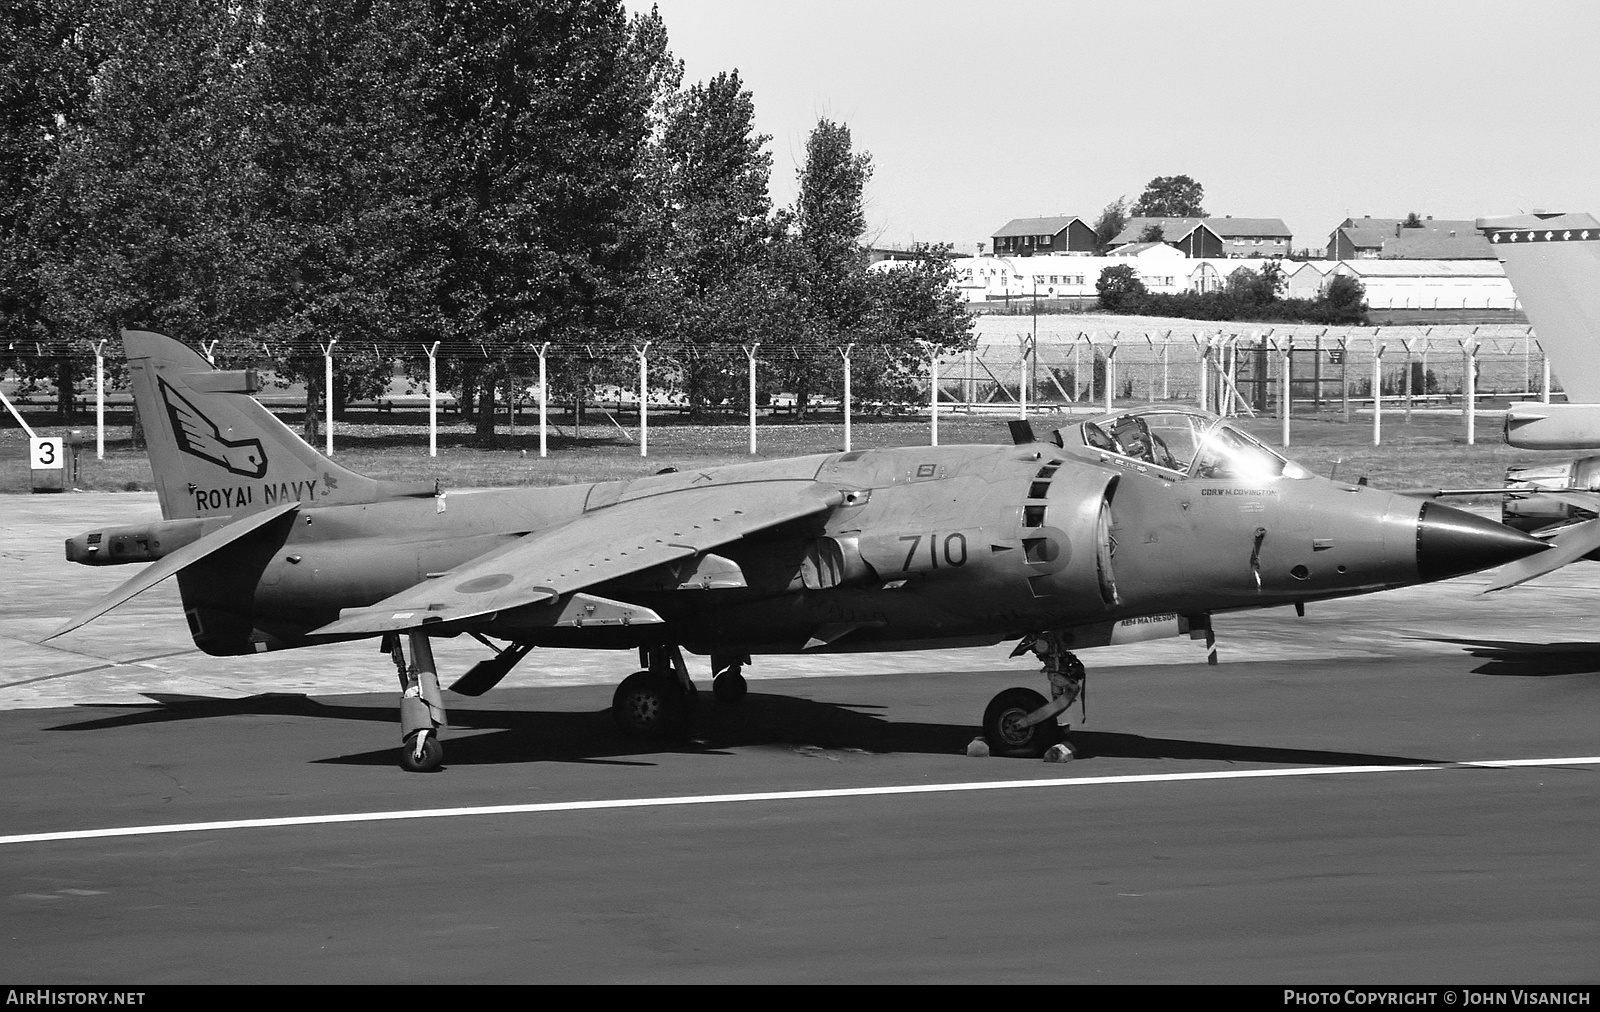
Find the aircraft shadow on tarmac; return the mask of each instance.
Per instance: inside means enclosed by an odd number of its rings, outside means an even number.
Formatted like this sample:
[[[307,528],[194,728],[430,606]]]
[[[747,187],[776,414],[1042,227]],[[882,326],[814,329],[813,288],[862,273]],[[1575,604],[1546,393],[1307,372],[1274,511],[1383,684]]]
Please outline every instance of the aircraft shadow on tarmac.
[[[1564,675],[1600,673],[1600,642],[1527,643],[1510,641],[1438,638],[1434,641],[1462,645],[1470,656],[1483,659],[1488,662],[1473,669],[1474,674],[1515,677],[1543,677]]]
[[[729,755],[732,748],[768,747],[875,754],[962,754],[978,732],[974,726],[895,721],[871,712],[881,707],[858,703],[840,704],[792,696],[752,692],[738,705],[719,704],[702,692],[695,738],[682,742],[625,739],[614,726],[609,710],[570,712],[457,706],[449,711],[451,730],[446,732],[447,766],[556,762],[650,766],[647,756],[668,753]],[[81,704],[90,708],[123,710],[115,715],[55,726],[49,730],[84,731],[242,715],[293,715],[319,719],[396,722],[393,703],[324,703],[301,694],[273,693],[234,699],[150,694],[150,704]],[[1115,758],[1307,765],[1360,765],[1431,764],[1437,760],[1376,754],[1260,746],[1148,737],[1130,733],[1073,729],[1070,737],[1079,758]],[[399,743],[392,747],[313,760],[329,764],[391,766]]]

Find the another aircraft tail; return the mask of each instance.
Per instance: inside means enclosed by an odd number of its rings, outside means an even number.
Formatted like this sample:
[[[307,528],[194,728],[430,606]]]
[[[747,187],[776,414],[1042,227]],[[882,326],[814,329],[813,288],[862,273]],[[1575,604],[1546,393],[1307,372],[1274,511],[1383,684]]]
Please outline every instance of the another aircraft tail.
[[[1478,219],[1477,226],[1490,240],[1549,360],[1571,403],[1600,403],[1600,222],[1587,213],[1537,213],[1509,217]]]
[[[434,494],[433,484],[403,484],[376,480],[343,468],[308,445],[250,395],[261,386],[255,371],[220,371],[183,343],[149,331],[122,332],[137,409],[143,422],[163,516],[168,519],[217,516],[244,516],[291,501],[313,506],[377,502],[386,499]]]

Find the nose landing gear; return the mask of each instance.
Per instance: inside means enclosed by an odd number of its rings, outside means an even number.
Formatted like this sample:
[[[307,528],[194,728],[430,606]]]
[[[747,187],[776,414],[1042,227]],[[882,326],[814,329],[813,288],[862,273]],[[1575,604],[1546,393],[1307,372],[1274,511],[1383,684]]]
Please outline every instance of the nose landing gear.
[[[983,731],[992,755],[1015,757],[1040,757],[1061,737],[1056,717],[1075,702],[1086,698],[1086,669],[1066,647],[1065,637],[1059,632],[1046,632],[1023,640],[1013,652],[1014,657],[1031,648],[1043,663],[1043,672],[1050,683],[1052,698],[1048,701],[1040,694],[1027,688],[1011,688],[998,693],[986,708],[983,721]]]

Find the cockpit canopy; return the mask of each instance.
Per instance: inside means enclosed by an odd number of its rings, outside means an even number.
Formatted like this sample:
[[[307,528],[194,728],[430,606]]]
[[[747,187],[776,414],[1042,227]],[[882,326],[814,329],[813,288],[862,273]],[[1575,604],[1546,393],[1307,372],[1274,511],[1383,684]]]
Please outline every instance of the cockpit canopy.
[[[1312,477],[1304,468],[1280,456],[1249,435],[1204,412],[1166,408],[1151,408],[1093,418],[1077,426],[1055,430],[1055,442],[1070,450],[1080,444],[1089,450],[1128,459],[1192,478],[1265,480],[1280,477],[1295,479]]]

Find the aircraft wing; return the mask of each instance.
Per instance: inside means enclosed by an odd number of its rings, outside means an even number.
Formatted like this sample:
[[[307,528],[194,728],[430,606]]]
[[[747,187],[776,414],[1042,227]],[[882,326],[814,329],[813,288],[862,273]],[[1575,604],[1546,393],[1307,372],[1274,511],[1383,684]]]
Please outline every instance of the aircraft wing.
[[[343,610],[340,619],[310,633],[317,638],[360,636],[402,631],[440,622],[456,622],[525,606],[555,602],[566,595],[662,564],[687,558],[780,524],[830,510],[843,500],[839,490],[815,481],[756,482],[674,490],[591,510],[559,528],[532,533],[515,542],[365,608]]]
[[[1574,525],[1556,534],[1551,540],[1551,550],[1517,560],[1502,567],[1493,583],[1484,590],[1485,594],[1515,586],[1571,563],[1600,548],[1600,519],[1591,519]],[[1585,508],[1594,508],[1590,502]]]
[[[300,502],[294,501],[251,514],[211,533],[161,558],[106,595],[75,615],[41,642],[57,637],[80,627],[218,550],[300,507]]]

